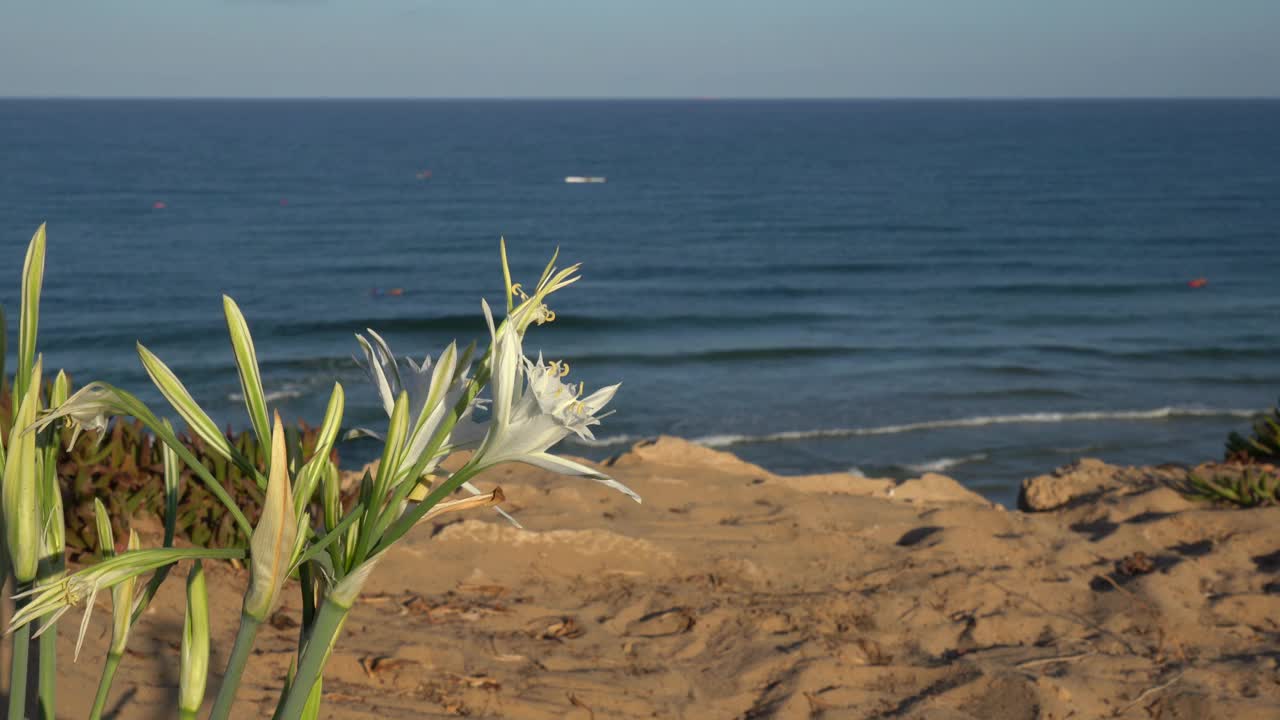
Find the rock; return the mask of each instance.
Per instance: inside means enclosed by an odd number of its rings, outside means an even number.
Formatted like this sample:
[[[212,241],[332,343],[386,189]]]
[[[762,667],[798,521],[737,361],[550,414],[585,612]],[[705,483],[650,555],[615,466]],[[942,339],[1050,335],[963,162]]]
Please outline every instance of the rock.
[[[702,467],[737,475],[752,475],[764,478],[773,476],[768,470],[743,460],[728,452],[713,449],[682,438],[662,435],[652,440],[646,440],[635,444],[629,451],[606,462],[607,466],[626,467],[636,465],[655,465],[671,467]]]
[[[1057,469],[1053,473],[1026,479],[1022,482],[1017,508],[1024,511],[1034,512],[1054,510],[1076,499],[1120,484],[1117,477],[1121,469],[1094,458],[1083,458],[1073,464]]]
[[[951,477],[935,473],[927,473],[919,478],[906,480],[890,489],[889,495],[893,500],[938,503],[949,503],[953,502],[974,503],[988,506],[992,504],[981,495],[965,487]]]
[[[359,486],[359,484],[366,471],[376,476],[380,461],[376,459],[364,465],[359,471],[342,471],[340,477],[340,487],[343,492],[348,492]]]
[[[845,473],[831,473],[827,474],[796,476],[777,476],[770,479],[770,483],[784,486],[796,491],[806,493],[845,494],[849,495],[886,497],[896,483],[890,479],[868,478]]]

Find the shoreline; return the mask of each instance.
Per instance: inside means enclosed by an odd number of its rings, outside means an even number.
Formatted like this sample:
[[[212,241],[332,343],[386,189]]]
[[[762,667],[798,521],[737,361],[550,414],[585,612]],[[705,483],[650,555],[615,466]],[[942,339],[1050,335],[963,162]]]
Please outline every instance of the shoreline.
[[[325,677],[326,718],[499,717],[518,719],[616,717],[929,718],[1269,718],[1280,714],[1280,663],[1275,659],[1280,617],[1280,508],[1223,509],[1188,499],[1170,487],[1180,470],[1157,467],[1123,468],[1087,459],[1031,482],[1040,512],[1009,510],[936,473],[901,482],[835,474],[781,477],[728,453],[662,436],[611,459],[606,470],[645,496],[641,506],[582,479],[558,477],[524,466],[503,466],[478,477],[480,487],[501,486],[524,531],[485,511],[440,520],[390,551],[368,584]],[[138,627],[109,708],[137,719],[167,711],[176,657],[165,630],[181,618],[181,583],[168,582]],[[288,632],[265,630],[236,707],[239,714],[267,713],[292,652]],[[219,565],[211,573],[215,669],[223,667],[245,573]],[[65,686],[90,686],[107,639],[95,622],[79,664],[66,666]],[[298,619],[297,597],[289,591],[273,622],[284,628]],[[70,631],[59,638],[70,653]]]

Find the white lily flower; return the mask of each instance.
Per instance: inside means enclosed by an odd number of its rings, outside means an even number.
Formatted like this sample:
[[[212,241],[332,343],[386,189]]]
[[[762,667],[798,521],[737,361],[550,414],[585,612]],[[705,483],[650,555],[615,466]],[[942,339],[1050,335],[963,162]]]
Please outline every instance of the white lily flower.
[[[111,418],[118,411],[114,402],[116,395],[112,389],[100,383],[95,382],[87,385],[69,397],[66,401],[42,414],[33,426],[36,431],[41,431],[58,419],[65,418],[73,424],[74,432],[68,444],[68,450],[73,446],[81,431],[86,430],[97,431],[100,442]]]
[[[545,365],[540,357],[536,364],[523,357],[521,337],[515,324],[505,322],[501,329],[496,328],[488,303],[481,301],[493,339],[491,389],[494,397],[488,431],[475,455],[477,467],[481,469],[505,462],[521,462],[557,473],[590,478],[641,502],[641,498],[626,486],[588,466],[550,454],[546,451],[572,433],[587,440],[592,438],[591,426],[599,424],[601,418],[597,414],[613,397],[619,385],[603,388],[583,399],[580,388],[576,389],[561,381],[563,365],[557,364]]]
[[[402,392],[408,393],[410,417],[416,419],[405,441],[403,468],[408,469],[416,465],[437,433],[446,413],[453,409],[466,391],[470,380],[467,376],[468,367],[459,367],[456,343],[452,343],[443,351],[434,365],[429,355],[419,364],[409,357],[404,357],[409,369],[403,372],[388,344],[378,333],[368,328],[372,343],[360,335],[356,336],[364,352],[366,362],[357,361],[367,372],[375,386],[389,418],[393,414],[396,397]],[[476,447],[484,437],[486,424],[473,422],[470,417],[482,401],[477,400],[468,407],[422,471],[428,475],[447,454],[456,450]],[[385,441],[384,435],[365,429],[354,429],[347,437],[366,435]],[[468,481],[462,487],[474,496],[487,494]],[[513,517],[500,508],[494,508],[498,513],[517,527],[522,527]],[[395,483],[406,481],[411,478],[397,478]]]
[[[134,550],[111,557],[68,576],[62,577],[14,595],[15,599],[30,598],[10,619],[7,632],[11,633],[18,627],[42,618],[46,618],[32,638],[38,637],[55,624],[59,618],[73,607],[84,604],[86,608],[81,623],[76,645],[77,656],[89,626],[92,608],[98,592],[111,589],[142,574],[185,559],[221,559],[244,558],[244,551],[236,549],[175,548],[160,548],[147,550]]]
[[[520,283],[512,283],[506,252],[505,239],[502,239],[500,247],[504,276],[507,288],[508,317],[506,323],[514,325],[517,334],[523,336],[530,323],[539,325],[554,321],[556,315],[545,303],[548,296],[578,281],[582,277],[576,274],[581,264],[575,264],[563,269],[557,269],[554,264],[558,256],[558,249],[544,270],[536,286],[532,295],[525,293]],[[522,300],[518,305],[513,302],[517,296]]]
[[[411,467],[418,462],[446,415],[463,395],[469,382],[466,368],[459,368],[456,343],[450,343],[434,364],[428,355],[420,365],[406,356],[407,371],[402,373],[400,366],[389,346],[382,337],[370,329],[371,344],[362,334],[356,336],[364,352],[365,362],[356,361],[367,372],[375,386],[388,418],[393,414],[395,399],[402,391],[409,396],[409,417],[415,419],[405,442],[405,466]],[[445,439],[441,449],[457,449],[460,443],[452,436]],[[382,434],[359,428],[354,432],[383,439]],[[430,471],[435,466],[433,461],[424,471]],[[467,442],[475,442],[474,438],[461,438]],[[472,408],[468,408],[466,418],[470,415]]]

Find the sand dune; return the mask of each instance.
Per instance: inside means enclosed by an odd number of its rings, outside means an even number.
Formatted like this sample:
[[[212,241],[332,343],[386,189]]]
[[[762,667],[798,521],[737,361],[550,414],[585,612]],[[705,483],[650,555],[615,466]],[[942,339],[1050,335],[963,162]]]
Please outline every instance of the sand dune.
[[[1280,718],[1280,534],[1280,509],[1224,510],[1189,501],[1168,486],[1180,473],[1170,468],[1118,468],[1088,461],[1032,483],[1027,502],[1056,509],[1043,512],[1007,511],[936,474],[903,483],[846,476],[780,477],[721,452],[665,437],[637,447],[612,462],[610,471],[645,497],[642,506],[599,486],[518,466],[492,471],[480,485],[501,484],[524,531],[485,511],[423,527],[384,559],[355,610],[326,675],[325,717],[340,718],[834,718],[1023,719],[1110,718]],[[171,717],[181,622],[182,582],[170,581],[136,633],[110,706],[123,718]],[[237,717],[267,717],[291,656],[299,613],[295,594],[286,594],[286,605],[260,640],[237,705]],[[96,622],[79,665],[65,665],[63,708],[73,718],[85,715],[110,630]],[[211,573],[215,619],[215,668],[224,665],[238,616],[244,573],[222,565]]]

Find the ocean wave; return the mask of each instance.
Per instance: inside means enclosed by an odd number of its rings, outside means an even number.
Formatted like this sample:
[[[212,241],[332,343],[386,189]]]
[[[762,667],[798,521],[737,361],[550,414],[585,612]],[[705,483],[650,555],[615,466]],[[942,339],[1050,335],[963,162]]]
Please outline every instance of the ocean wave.
[[[725,329],[740,328],[754,328],[775,324],[785,325],[848,319],[849,315],[842,313],[786,311],[729,315],[710,313],[683,313],[653,314],[637,316],[561,313],[551,327],[559,329],[623,334],[635,331],[668,330],[674,327]],[[436,333],[466,338],[487,334],[482,316],[478,312],[424,317],[355,317],[301,322],[264,324],[267,331],[277,336],[348,335],[370,328],[389,338],[397,335]]]
[[[1186,288],[1179,282],[1145,281],[1083,282],[1047,281],[1045,282],[1019,282],[1002,284],[980,285],[965,287],[959,286],[948,288],[940,287],[935,289],[966,292],[981,295],[1032,295],[1049,294],[1065,296],[1125,296],[1164,291],[1180,291]]]
[[[932,430],[981,427],[996,425],[1039,424],[1096,421],[1121,421],[1136,422],[1198,417],[1251,418],[1263,410],[1186,407],[1174,407],[1168,406],[1147,410],[1048,412],[981,416],[923,421],[912,423],[860,428],[832,428],[801,431],[788,431],[756,435],[734,434],[712,435],[694,439],[699,445],[716,448],[736,445],[899,434]]]
[[[1215,346],[1127,349],[1057,343],[1024,344],[1004,343],[984,343],[969,345],[921,344],[776,346],[723,348],[677,352],[612,352],[567,354],[566,359],[578,363],[669,365],[697,363],[722,363],[763,360],[812,359],[864,356],[872,357],[927,356],[933,358],[985,359],[997,355],[1029,352],[1044,356],[1093,358],[1118,362],[1233,360],[1267,359],[1280,355],[1280,346]],[[1029,364],[1019,365],[1006,364],[999,366],[977,366],[965,369],[1003,374],[1040,375],[1055,374]]]
[[[634,353],[613,352],[582,354],[566,354],[565,358],[575,364],[585,365],[598,363],[623,364],[668,365],[691,363],[737,362],[759,360],[787,360],[792,359],[841,357],[866,352],[859,348],[836,346],[798,346],[788,347],[732,348],[685,352],[662,353],[656,352]]]
[[[264,397],[267,402],[275,402],[281,400],[297,398],[301,397],[306,393],[306,388],[296,387],[287,387],[276,390],[268,391],[264,391]],[[241,392],[232,392],[227,394],[227,400],[239,402],[245,398]]]
[[[1003,389],[954,391],[945,391],[930,393],[933,398],[962,399],[978,399],[1045,398],[1079,398],[1080,394],[1072,391],[1055,388],[1033,387]]]
[[[637,436],[626,434],[609,436],[590,439],[586,439],[573,436],[567,437],[564,443],[586,447],[598,448],[633,444],[645,438],[642,436]]]
[[[988,455],[983,452],[970,455],[958,457],[944,457],[919,463],[901,465],[902,468],[915,473],[942,472],[957,466],[971,463],[980,462],[987,459]]]

